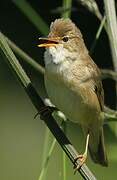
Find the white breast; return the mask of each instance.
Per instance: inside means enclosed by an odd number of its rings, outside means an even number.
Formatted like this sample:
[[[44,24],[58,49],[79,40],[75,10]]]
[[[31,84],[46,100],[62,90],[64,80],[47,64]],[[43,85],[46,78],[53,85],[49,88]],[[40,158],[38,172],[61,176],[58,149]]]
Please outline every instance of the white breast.
[[[82,103],[82,97],[80,93],[76,95],[72,90],[72,89],[70,86],[72,86],[73,79],[73,75],[71,71],[71,65],[73,62],[75,57],[76,60],[76,54],[69,54],[72,52],[67,52],[67,50],[64,51],[63,47],[60,46],[59,48],[50,48],[46,50],[45,55],[45,64],[46,68],[45,77],[45,84],[48,95],[53,104],[60,110],[72,121],[76,122],[80,121],[82,124],[85,119],[83,119],[84,117],[84,108],[88,109],[86,108],[88,107],[83,107],[86,105]],[[69,86],[69,87],[66,85],[68,82]],[[68,58],[70,57],[74,58],[72,59]],[[88,113],[89,115],[91,114],[89,113]]]

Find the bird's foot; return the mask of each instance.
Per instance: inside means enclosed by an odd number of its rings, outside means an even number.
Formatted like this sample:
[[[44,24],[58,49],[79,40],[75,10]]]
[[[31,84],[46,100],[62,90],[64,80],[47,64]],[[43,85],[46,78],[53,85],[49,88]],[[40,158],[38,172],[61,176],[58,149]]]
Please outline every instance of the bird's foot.
[[[78,159],[80,161],[79,165],[75,166],[77,165],[74,165],[74,173],[75,174],[77,170],[81,168],[82,165],[86,162],[87,156],[85,153],[83,154],[78,155],[78,156],[75,160],[74,164],[75,164]]]
[[[41,107],[39,111],[34,117],[35,120],[36,118],[40,113],[41,116],[45,116],[49,113],[51,112],[51,113],[56,110],[58,109],[56,107],[44,106],[45,107]]]

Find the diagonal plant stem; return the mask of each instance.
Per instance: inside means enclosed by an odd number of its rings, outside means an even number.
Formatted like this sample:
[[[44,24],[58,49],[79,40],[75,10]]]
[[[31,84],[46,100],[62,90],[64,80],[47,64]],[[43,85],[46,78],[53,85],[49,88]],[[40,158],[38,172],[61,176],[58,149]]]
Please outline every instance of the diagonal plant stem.
[[[90,12],[96,16],[99,20],[100,21],[102,21],[103,17],[99,9],[97,2],[94,0],[76,0],[76,2],[81,4],[83,6]],[[104,27],[108,35],[108,33],[107,26],[105,22]]]
[[[72,1],[73,0],[63,0],[63,4],[62,8],[64,9],[68,9],[68,11],[64,11],[61,13],[61,17],[64,18],[70,18],[71,16]],[[67,166],[66,160],[66,156],[64,152],[62,153],[63,163],[63,180],[66,180],[67,171],[66,170],[66,164]],[[63,128],[64,132],[66,132],[67,126],[66,121],[64,121],[63,124]]]
[[[104,0],[105,13],[106,15],[107,20],[108,36],[110,44],[111,51],[112,55],[113,64],[114,68],[114,70],[117,74],[117,18],[115,6],[115,0]],[[110,127],[116,136],[117,138],[117,124],[116,124],[113,126],[110,125]],[[117,107],[117,81],[115,85],[116,89],[116,109]]]
[[[42,74],[44,74],[44,68],[40,65],[33,59],[27,54],[19,48],[16,44],[6,37],[6,39],[8,43],[15,53],[17,54],[25,61],[29,64],[38,72]],[[47,156],[45,155],[43,156],[44,164],[41,166],[43,167],[41,171],[41,173],[39,177],[39,180],[43,178],[45,173],[46,173],[46,170],[48,166],[49,161],[48,156],[50,157],[50,154],[47,154]],[[106,119],[105,123],[116,121],[117,121],[117,117],[115,112],[112,113],[114,114],[109,114],[107,111],[105,114],[105,119]],[[115,72],[111,72],[108,70],[105,71],[103,70],[102,69],[103,75],[104,78],[106,75],[106,78],[109,77],[113,79],[113,77],[116,81],[117,79],[117,74]],[[66,156],[64,152],[63,155],[63,179],[66,179]],[[97,30],[96,38],[94,42],[96,41],[96,43],[100,35],[103,25],[103,24],[105,20],[105,16],[104,16],[98,31]],[[45,144],[47,147],[48,141],[46,137],[45,142],[44,149],[46,149],[48,148],[45,148]],[[53,144],[55,140],[54,139],[50,148],[50,151],[53,146]],[[48,129],[45,130],[48,131]],[[49,133],[48,136],[49,138]]]
[[[44,36],[48,34],[49,29],[46,23],[42,18],[32,7],[26,0],[22,0],[18,1],[16,0],[12,0],[13,2],[24,14],[32,23]],[[48,140],[50,135],[50,132],[48,133],[48,129],[46,127],[46,135],[48,134],[48,137],[46,136],[45,140],[44,144],[43,159],[42,166],[43,164],[43,162],[46,161],[46,156],[44,156],[47,149],[46,149],[48,144]],[[40,72],[44,73],[45,72],[41,69],[43,68],[39,69],[36,68],[40,68],[36,65],[38,64],[32,63],[33,67],[35,68],[38,70],[42,70],[38,72]]]
[[[96,46],[98,40],[101,34],[103,28],[106,20],[106,16],[104,15],[103,19],[101,21],[100,25],[98,29],[94,40],[91,46],[90,50],[90,54],[92,54],[93,53]]]
[[[53,118],[51,114],[51,109],[44,105],[43,101],[42,101],[32,84],[29,78],[19,63],[12,51],[8,45],[6,40],[4,36],[0,33],[0,52],[2,53],[3,57],[9,65],[11,69],[15,74],[18,78],[25,90],[30,99],[37,110],[39,113],[42,108],[46,108],[45,109],[44,113],[40,113],[40,118],[43,120],[50,130],[55,137],[58,142],[69,158],[74,165],[76,166],[80,165],[80,161],[79,160],[75,161],[78,155],[78,153],[77,152],[63,132],[59,127],[55,120]],[[92,173],[84,163],[80,169],[78,169],[78,170],[82,177],[86,180],[96,180],[95,176]]]
[[[114,0],[104,0],[105,12],[107,20],[108,36],[110,43],[111,50],[113,61],[114,69],[116,73],[117,71],[117,19],[116,15],[115,2]],[[117,105],[117,82],[116,84],[116,107]]]
[[[38,62],[37,64],[36,60],[31,57],[21,49],[12,41],[2,33],[6,39],[9,45],[16,54],[20,56],[20,57],[30,65],[31,65],[31,68],[32,66],[35,70],[43,75],[45,71],[44,67],[42,67]]]
[[[48,154],[44,163],[40,174],[38,180],[42,180],[47,169],[48,163],[50,159],[52,153],[54,149],[56,143],[56,139],[54,139],[49,150]]]
[[[35,26],[42,34],[47,35],[49,30],[48,26],[47,25],[44,21],[40,15],[39,17],[39,15],[26,0],[18,0],[20,1],[16,0],[12,0],[12,1],[25,15]]]
[[[97,4],[95,0],[76,0],[76,1],[86,8],[92,13],[101,21],[102,20],[102,16],[100,12]]]
[[[111,49],[113,60],[114,67],[116,72],[117,72],[117,21],[116,14],[115,5],[115,1],[113,0],[109,1],[111,0],[104,0],[105,10],[107,21],[107,25],[109,33],[109,35],[108,33],[110,43]]]
[[[33,59],[21,49],[13,42],[5,36],[6,39],[8,43],[14,52],[17,54],[33,68],[38,72],[43,74],[44,72],[44,68],[42,66],[35,62],[35,60]],[[115,111],[112,111],[112,113],[108,113],[108,109],[105,113],[105,119],[106,119],[105,123],[116,121],[117,121],[117,116]],[[103,74],[103,78],[111,78],[117,81],[117,74],[115,72],[108,70],[102,70]],[[42,179],[44,176],[44,170],[46,170],[48,166],[49,160],[47,161],[49,154],[46,156],[44,152],[43,157],[45,158],[42,158],[44,162],[43,164],[42,162],[42,167],[43,167],[41,171],[41,173],[39,177],[40,178]],[[44,151],[45,153],[45,148],[46,150],[48,145],[47,145],[49,141],[48,142],[49,133],[47,133],[48,131],[48,129],[46,129],[46,133],[48,134],[45,139]],[[65,165],[66,163],[66,156],[64,152],[63,154],[63,165]],[[63,170],[64,175],[63,176],[65,180],[66,174],[65,170],[66,168],[67,167],[63,166],[64,168],[63,167],[64,172]],[[55,140],[53,140],[52,145],[51,143],[50,149],[51,149]],[[47,164],[44,163],[47,162]]]
[[[2,33],[6,39],[9,45],[16,54],[20,57],[33,68],[40,74],[44,75],[45,69],[45,68],[40,65],[40,64],[36,62],[36,60],[31,57],[20,48],[12,41]],[[109,78],[113,80],[117,81],[117,73],[111,70],[107,69],[101,69],[102,75],[101,79],[102,78],[103,79]],[[99,31],[97,31],[98,37],[98,39],[100,35]],[[95,38],[94,41],[96,41]]]
[[[113,71],[114,70],[105,69],[101,69],[101,72],[102,76],[101,74],[102,77],[100,78],[105,79],[109,78],[117,82],[117,72]]]
[[[67,166],[66,155],[63,151],[63,180],[67,180]],[[67,130],[67,125],[66,121],[64,121],[62,126],[65,134],[68,132],[66,132]]]
[[[45,71],[44,67],[43,67],[38,63],[31,57],[21,49],[13,42],[2,33],[6,39],[9,45],[16,54],[33,68],[35,69],[33,70],[36,70],[39,74],[44,75]],[[46,160],[46,154],[47,150],[46,152],[48,146],[48,142],[50,141],[48,141],[50,134],[50,132],[46,126],[45,134],[46,134],[44,142],[43,158],[42,165],[43,167],[43,162],[47,161]],[[48,155],[47,156],[48,158]]]
[[[18,55],[33,68],[39,73],[42,73],[40,74],[44,75],[45,69],[45,68],[40,65],[40,64],[36,62],[36,60],[31,57],[20,48],[12,41],[2,33],[6,39],[9,45],[16,54]],[[112,71],[114,70],[105,69],[101,69],[102,75],[102,79],[110,78],[111,79],[117,81],[117,72]],[[99,39],[101,31],[100,26],[97,32],[96,35],[96,36],[93,43],[92,42],[92,46],[94,46],[93,48],[94,50],[95,46],[93,44],[97,45],[94,42],[97,40],[95,39]],[[92,52],[90,49],[90,53],[92,54]]]
[[[38,72],[38,69],[41,73],[45,72],[42,70],[42,71],[39,69],[38,68],[37,63],[34,67],[33,63],[29,65],[33,66],[36,70],[36,67]],[[26,62],[32,62],[30,60]],[[13,45],[10,45],[10,42],[9,45],[11,46]],[[15,51],[15,47],[14,50]],[[26,2],[26,1],[25,0],[25,2]],[[17,51],[17,48],[16,50]],[[24,58],[25,60],[25,57]],[[27,57],[27,59],[28,59],[28,58]],[[17,53],[17,52],[16,52],[16,53]]]

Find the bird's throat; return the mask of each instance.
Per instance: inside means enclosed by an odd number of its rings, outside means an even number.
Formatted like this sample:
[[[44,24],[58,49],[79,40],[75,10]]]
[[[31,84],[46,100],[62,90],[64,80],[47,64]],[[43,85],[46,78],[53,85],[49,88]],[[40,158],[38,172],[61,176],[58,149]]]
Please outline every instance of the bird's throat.
[[[64,49],[62,45],[60,45],[56,47],[51,47],[46,49],[44,57],[45,61],[45,65],[47,65],[51,63],[53,63],[57,65],[58,64],[59,64],[64,61],[68,54],[68,52],[65,48]]]
[[[53,47],[47,48],[44,55],[45,65],[52,64],[52,63],[56,65],[59,65],[65,62],[66,61],[68,61],[70,63],[75,60],[77,56],[76,53],[73,52],[73,53],[68,50],[67,48],[63,47],[63,45],[61,44],[59,45],[58,45],[55,47]]]

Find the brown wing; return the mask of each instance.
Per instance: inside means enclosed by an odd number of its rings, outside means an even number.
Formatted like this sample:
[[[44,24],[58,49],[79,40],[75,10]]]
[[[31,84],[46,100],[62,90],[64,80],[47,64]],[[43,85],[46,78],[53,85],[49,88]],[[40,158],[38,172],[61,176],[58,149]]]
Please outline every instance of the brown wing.
[[[104,93],[101,81],[99,81],[95,83],[95,92],[99,101],[100,107],[103,112],[104,108]]]
[[[90,90],[92,90],[96,95],[99,102],[101,111],[103,111],[104,107],[104,95],[101,79],[101,73],[99,69],[95,63],[94,62],[88,54],[86,57],[83,57],[81,62],[80,64],[78,60],[74,66],[72,66],[72,73],[74,78],[73,78],[75,82],[74,84],[77,84],[77,80],[78,82],[78,86],[80,81],[80,84],[84,84],[84,88],[87,92],[88,94],[88,89],[86,88],[89,88],[89,93],[91,92]]]
[[[91,66],[93,69],[94,70],[90,73],[92,73],[94,88],[94,90],[97,96],[100,106],[100,107],[103,112],[104,108],[104,94],[101,78],[101,73],[99,69],[95,63],[94,63],[91,59],[92,63],[88,65]]]

